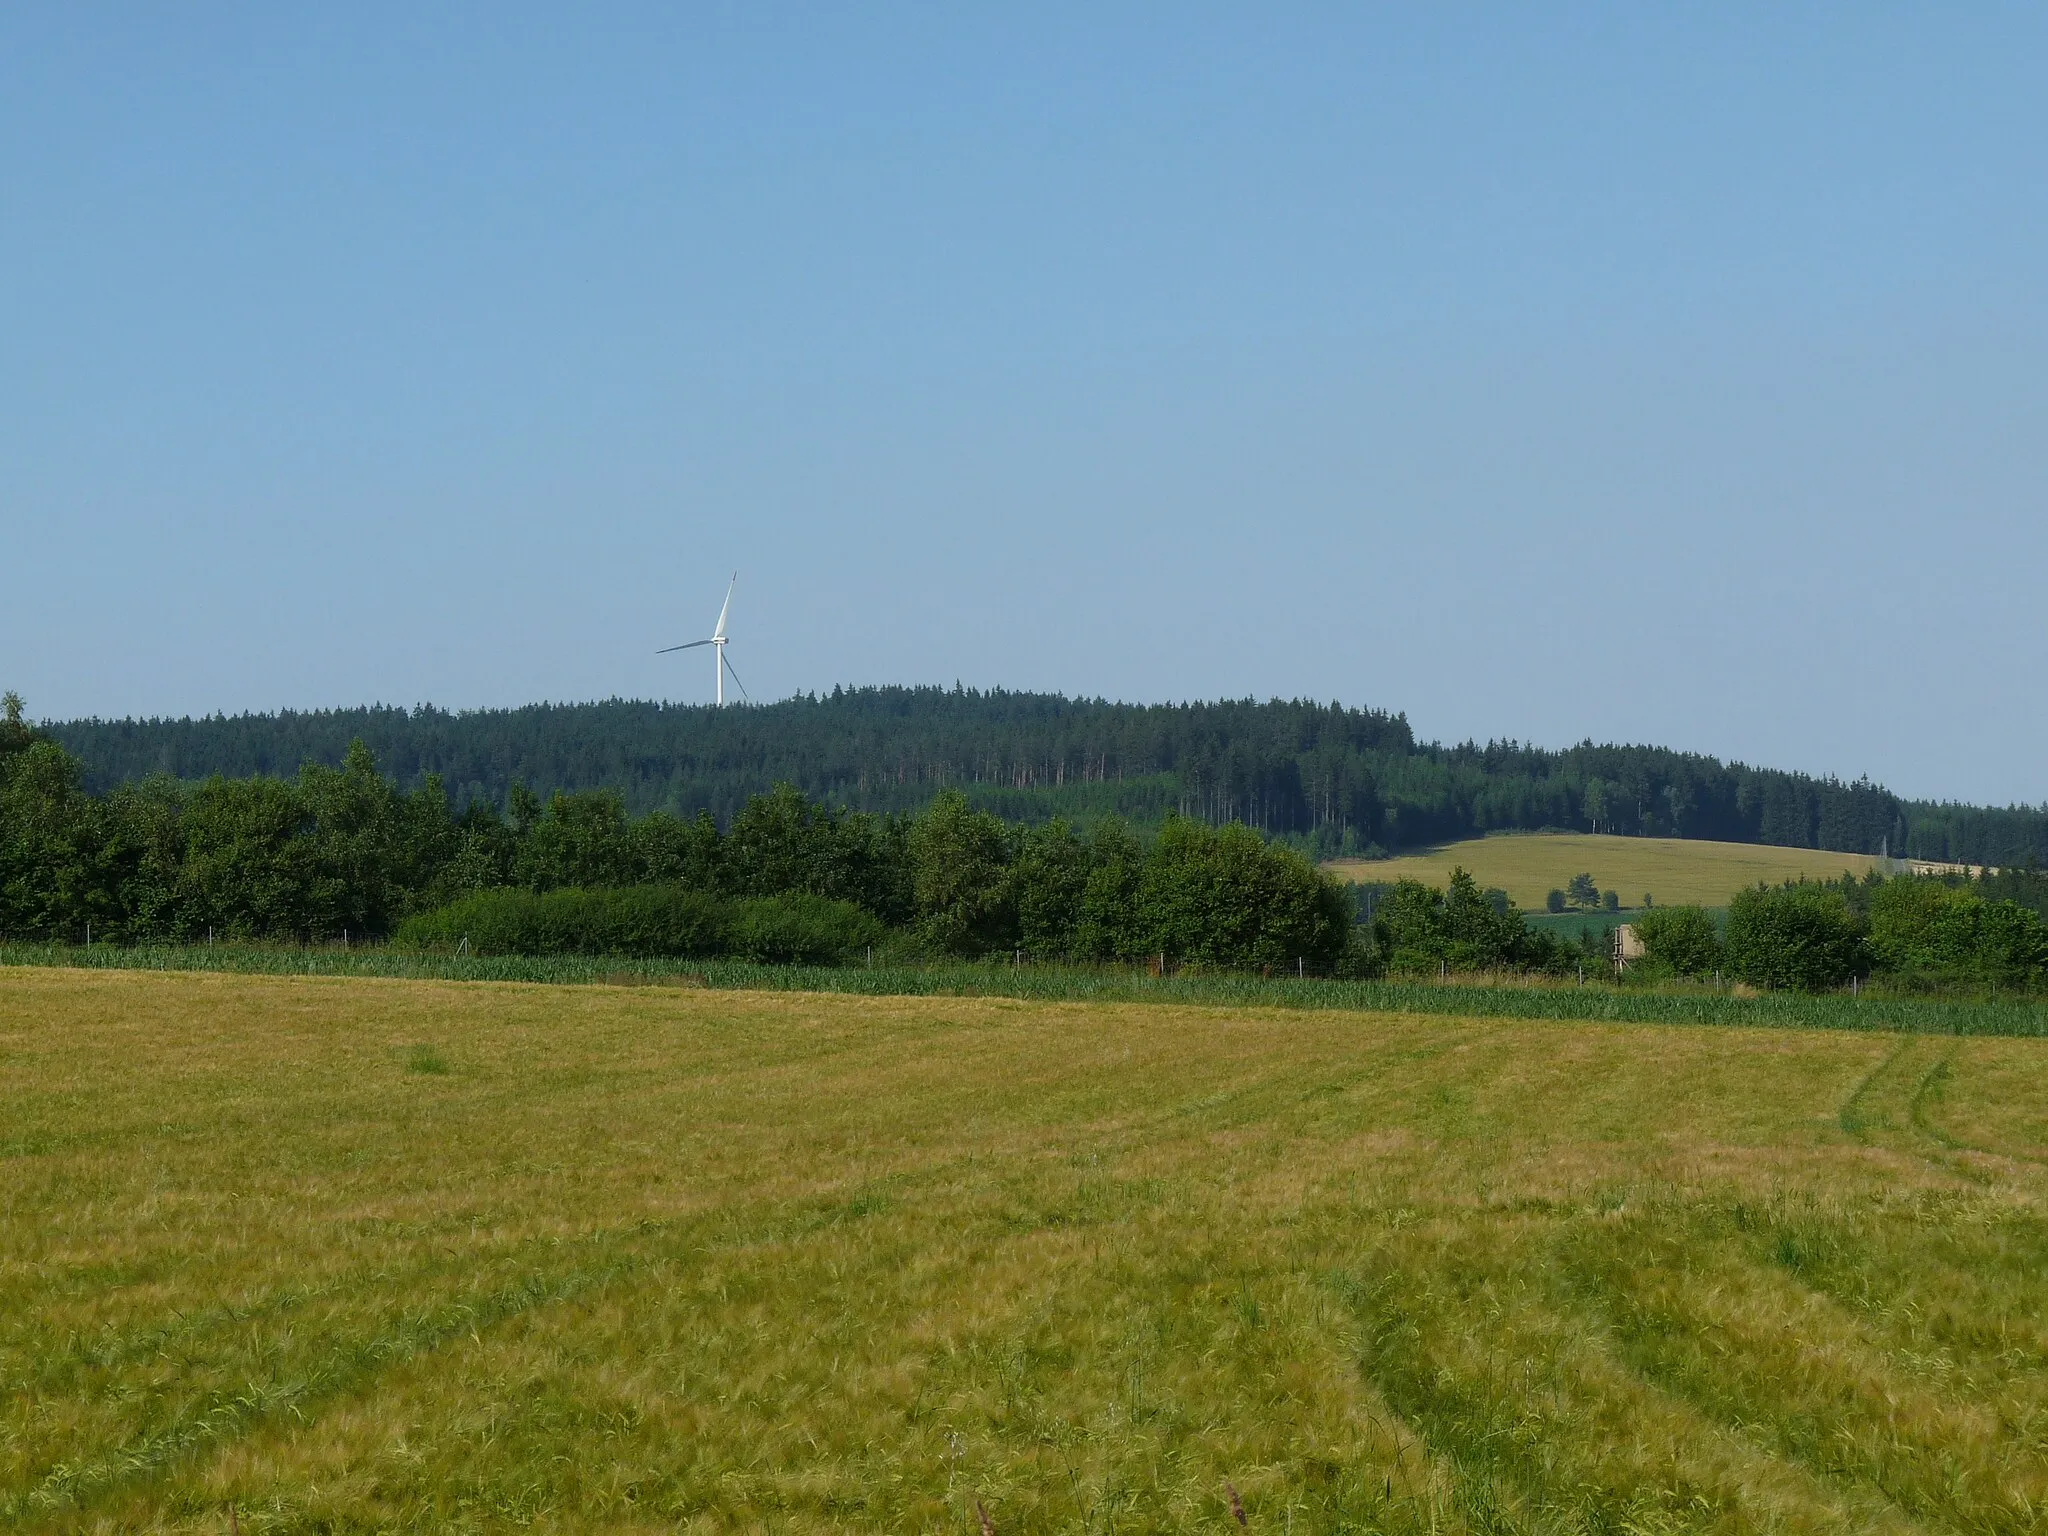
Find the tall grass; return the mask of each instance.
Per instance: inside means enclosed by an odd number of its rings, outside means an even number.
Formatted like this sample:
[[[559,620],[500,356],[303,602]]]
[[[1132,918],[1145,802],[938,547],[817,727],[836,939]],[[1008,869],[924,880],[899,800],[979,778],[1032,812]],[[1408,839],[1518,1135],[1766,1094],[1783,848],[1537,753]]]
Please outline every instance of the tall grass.
[[[133,947],[0,944],[0,965],[571,984],[682,985],[727,990],[829,992],[868,996],[983,996],[1035,1001],[1171,1003],[1251,1008],[1370,1011],[1511,1019],[1888,1031],[1963,1036],[2048,1037],[2048,1001],[2024,998],[1928,998],[1875,993],[1742,995],[1695,986],[1656,990],[1608,985],[1474,979],[1349,981],[1186,974],[1156,976],[1135,967],[955,962],[830,966],[579,956],[470,956],[378,946],[343,949],[241,945]]]

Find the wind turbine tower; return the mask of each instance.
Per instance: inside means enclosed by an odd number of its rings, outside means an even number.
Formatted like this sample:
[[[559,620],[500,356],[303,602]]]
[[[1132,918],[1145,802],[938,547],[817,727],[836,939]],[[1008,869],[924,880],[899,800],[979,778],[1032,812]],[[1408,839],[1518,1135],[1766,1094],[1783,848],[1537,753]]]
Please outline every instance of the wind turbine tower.
[[[744,698],[750,698],[725,653],[728,640],[727,628],[731,602],[737,579],[736,571],[732,578],[712,636],[708,638],[658,650],[656,654],[666,654],[706,646],[713,647],[717,706],[725,705],[724,682],[728,672]]]

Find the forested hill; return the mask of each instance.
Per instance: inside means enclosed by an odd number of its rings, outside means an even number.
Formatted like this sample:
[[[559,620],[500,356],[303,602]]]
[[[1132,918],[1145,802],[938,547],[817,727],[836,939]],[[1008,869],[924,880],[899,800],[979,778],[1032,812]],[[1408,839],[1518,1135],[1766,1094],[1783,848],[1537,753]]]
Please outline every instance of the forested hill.
[[[1113,813],[1149,826],[1173,810],[1213,822],[1237,819],[1325,854],[1414,846],[1497,829],[1566,828],[1805,846],[2001,864],[2048,863],[2048,807],[1995,809],[1905,801],[1864,780],[1848,784],[1649,747],[1584,745],[1556,752],[1509,742],[1447,746],[1416,741],[1404,715],[1299,701],[1134,705],[1012,692],[889,687],[853,689],[725,710],[618,700],[464,712],[380,707],[197,719],[52,723],[48,730],[83,761],[94,788],[164,773],[180,780],[290,774],[305,760],[337,765],[353,738],[367,742],[383,770],[408,788],[437,773],[458,805],[477,798],[503,806],[515,781],[537,791],[616,788],[632,810],[712,811],[723,823],[753,794],[786,780],[813,796],[871,811],[914,810],[947,785],[1013,820],[1040,821],[1058,813],[1083,824]]]

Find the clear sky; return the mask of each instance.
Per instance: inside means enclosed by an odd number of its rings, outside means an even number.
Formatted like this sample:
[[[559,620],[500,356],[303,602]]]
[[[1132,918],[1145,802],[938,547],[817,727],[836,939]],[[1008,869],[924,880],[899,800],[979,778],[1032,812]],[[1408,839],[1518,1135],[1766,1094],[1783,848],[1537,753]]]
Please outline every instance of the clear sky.
[[[1424,735],[1651,741],[1959,799],[2048,801],[2048,11],[2040,7],[806,7],[10,6],[0,10],[0,675],[42,718],[428,701],[454,707],[610,696],[708,698],[710,662],[653,650],[707,633],[736,567],[732,661],[757,699],[854,682],[965,682],[1139,699],[1298,695],[1403,709]]]

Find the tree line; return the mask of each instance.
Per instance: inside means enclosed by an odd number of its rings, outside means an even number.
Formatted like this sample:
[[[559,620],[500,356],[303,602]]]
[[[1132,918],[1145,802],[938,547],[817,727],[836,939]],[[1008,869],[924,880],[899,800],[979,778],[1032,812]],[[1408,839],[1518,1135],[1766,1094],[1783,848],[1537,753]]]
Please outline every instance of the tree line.
[[[1007,822],[948,787],[915,813],[872,813],[829,804],[785,783],[749,798],[725,827],[712,814],[631,813],[617,790],[535,792],[515,781],[504,808],[478,797],[457,808],[437,775],[408,790],[382,774],[368,746],[353,742],[337,767],[308,761],[292,776],[217,777],[190,786],[162,775],[95,793],[78,759],[27,722],[11,694],[0,709],[0,938],[192,943],[206,938],[311,941],[389,937],[517,952],[717,953],[824,962],[876,944],[949,957],[1004,956],[1333,975],[1494,970],[1597,973],[1607,958],[1588,933],[1571,943],[1530,928],[1512,901],[1458,869],[1443,890],[1408,881],[1353,892],[1247,826],[1169,815],[1149,836],[1112,817],[1083,830],[1060,818],[1029,825]],[[1975,879],[1882,877],[1752,888],[1735,897],[1723,925],[1697,907],[1654,908],[1634,920],[1651,976],[1721,973],[1761,986],[1821,989],[1870,975],[1910,984],[2038,988],[2048,973],[2048,875],[2008,868]]]
[[[948,788],[1008,821],[1035,824],[1059,818],[1084,828],[1113,818],[1154,830],[1174,815],[1219,825],[1236,820],[1318,857],[1411,847],[1499,830],[1577,830],[1753,842],[2004,866],[2048,862],[2048,807],[1997,808],[1905,800],[1866,780],[1843,782],[1647,746],[1583,744],[1556,752],[1513,741],[1446,745],[1418,740],[1404,715],[1300,700],[1141,705],[960,688],[839,688],[763,706],[716,708],[618,700],[466,712],[385,707],[175,720],[70,721],[47,729],[84,761],[90,787],[103,792],[159,774],[189,784],[212,778],[287,777],[304,761],[339,769],[351,742],[361,739],[407,791],[438,775],[457,805],[486,801],[510,815],[512,790],[615,791],[634,815],[659,810],[686,821],[702,810],[727,827],[752,798],[783,782],[832,805],[872,813],[917,812]]]
[[[1825,991],[1865,980],[1879,980],[1899,990],[2041,990],[2048,981],[2048,875],[2032,871],[2004,871],[1979,877],[1880,875],[1754,886],[1736,894],[1724,915],[1690,905],[1648,908],[1629,921],[1645,952],[1628,966],[1627,979],[1637,983],[1710,978],[1775,990]],[[1608,945],[1583,929],[1576,946],[1529,930],[1519,909],[1500,890],[1480,890],[1469,874],[1458,869],[1442,891],[1410,879],[1371,889],[1371,963],[1398,974],[1516,970],[1605,975]]]
[[[365,743],[351,744],[336,767],[307,761],[294,776],[214,777],[190,786],[162,774],[95,793],[77,757],[26,723],[11,696],[0,724],[0,936],[18,939],[191,942],[214,938],[320,941],[386,937],[412,918],[422,936],[466,940],[469,929],[550,934],[574,947],[630,944],[604,935],[667,933],[666,945],[815,958],[824,933],[840,948],[885,932],[930,953],[963,956],[1018,952],[1040,959],[1147,960],[1230,969],[1331,974],[1357,965],[1350,894],[1300,855],[1235,822],[1219,827],[1176,815],[1147,837],[1112,817],[1082,832],[1060,818],[1030,826],[1008,823],[947,788],[914,814],[872,813],[824,803],[785,783],[749,798],[723,828],[710,813],[633,815],[617,790],[556,791],[545,798],[515,781],[503,809],[480,796],[457,808],[436,774],[407,790],[383,775]],[[523,906],[519,899],[558,892],[612,893]]]
[[[1757,885],[1734,896],[1723,926],[1699,907],[1655,908],[1633,919],[1650,977],[1722,974],[1759,987],[1819,991],[1873,977],[1907,989],[1941,988],[2038,990],[2048,979],[2048,878],[2032,871],[2011,871],[1985,877],[1843,876],[1836,881]]]

